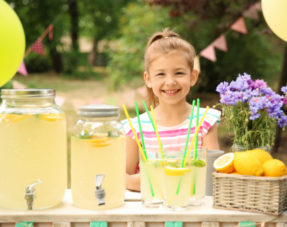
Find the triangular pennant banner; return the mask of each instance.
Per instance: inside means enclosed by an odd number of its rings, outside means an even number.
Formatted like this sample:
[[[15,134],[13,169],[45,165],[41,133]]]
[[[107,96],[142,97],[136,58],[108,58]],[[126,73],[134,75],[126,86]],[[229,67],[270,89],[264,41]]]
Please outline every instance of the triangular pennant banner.
[[[257,7],[258,3],[256,3],[254,4],[246,10],[243,14],[243,16],[251,19],[259,19],[258,11]]]
[[[226,52],[228,48],[227,47],[227,43],[225,37],[225,35],[222,35],[220,36],[211,44],[216,48]]]
[[[52,40],[53,38],[53,25],[52,24],[48,26],[49,36],[49,40]]]
[[[19,73],[25,76],[28,74],[27,71],[24,61],[23,59],[18,70]]]
[[[45,54],[42,43],[42,39],[37,39],[35,43],[34,41],[34,44],[30,47],[31,51],[35,52],[36,53],[44,56]]]
[[[203,49],[200,53],[200,56],[204,57],[214,62],[216,61],[216,56],[214,48],[212,45],[207,46],[204,50]]]
[[[235,31],[239,32],[243,34],[247,34],[247,30],[244,19],[243,17],[240,17],[236,22],[232,24],[230,28]]]

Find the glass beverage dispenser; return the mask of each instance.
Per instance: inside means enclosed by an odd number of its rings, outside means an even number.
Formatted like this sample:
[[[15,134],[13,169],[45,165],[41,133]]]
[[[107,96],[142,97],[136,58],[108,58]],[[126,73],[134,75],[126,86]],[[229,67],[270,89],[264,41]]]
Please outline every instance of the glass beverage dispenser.
[[[88,209],[106,209],[115,208],[120,206],[124,203],[125,181],[125,140],[121,130],[121,126],[117,120],[119,116],[119,108],[115,106],[105,105],[89,105],[78,108],[79,119],[73,129],[71,141],[71,175],[72,195],[75,206]]]
[[[42,209],[54,206],[60,203],[64,194],[66,189],[67,173],[67,149],[66,122],[64,112],[54,103],[55,93],[54,89],[21,89],[17,90],[11,89],[2,89],[1,93],[2,103],[0,107],[0,207],[11,209]]]

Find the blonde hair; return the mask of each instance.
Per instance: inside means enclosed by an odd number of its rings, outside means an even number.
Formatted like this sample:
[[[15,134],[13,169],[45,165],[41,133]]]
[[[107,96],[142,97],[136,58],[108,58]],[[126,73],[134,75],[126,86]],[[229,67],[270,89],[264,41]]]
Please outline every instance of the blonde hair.
[[[193,46],[190,43],[183,39],[176,33],[167,28],[166,28],[161,32],[159,32],[152,35],[147,44],[144,57],[144,68],[147,73],[149,73],[149,68],[152,62],[158,57],[158,53],[163,54],[167,54],[172,51],[176,50],[178,51],[182,51],[192,72],[194,65],[195,51]],[[148,103],[154,107],[158,105],[158,101],[157,97],[153,93],[152,89],[146,86],[148,98]]]

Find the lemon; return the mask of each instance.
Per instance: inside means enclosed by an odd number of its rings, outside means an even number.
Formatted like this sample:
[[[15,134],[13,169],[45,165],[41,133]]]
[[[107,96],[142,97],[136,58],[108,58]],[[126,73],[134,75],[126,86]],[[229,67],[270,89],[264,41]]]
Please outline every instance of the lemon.
[[[171,176],[183,176],[184,174],[185,173],[190,171],[190,168],[178,168],[170,166],[165,166],[164,169],[165,174]]]
[[[277,159],[273,159],[266,161],[263,165],[264,172],[264,176],[274,177],[278,177],[281,176],[286,175],[287,172],[285,164],[281,161]]]
[[[250,152],[256,156],[259,160],[261,163],[262,164],[267,161],[271,159],[272,159],[272,157],[267,151],[260,149],[255,149],[247,151]]]
[[[263,168],[261,163],[257,157],[252,153],[247,151],[243,152],[235,152],[234,162],[234,166],[237,173],[244,175],[248,175],[259,176],[263,175]]]
[[[1,114],[0,117],[0,122],[11,123],[19,122],[20,121],[25,119],[29,117],[31,117],[31,115],[17,114]]]
[[[109,145],[109,141],[107,137],[100,138],[98,137],[93,137],[90,139],[89,139],[84,140],[92,145],[92,146],[97,147],[104,147]]]
[[[56,114],[50,113],[52,114],[41,114],[40,117],[41,119],[52,122],[63,119],[64,117],[64,115],[62,114]]]
[[[213,164],[214,169],[218,172],[225,173],[230,173],[234,171],[234,153],[227,153],[222,155],[215,160]]]

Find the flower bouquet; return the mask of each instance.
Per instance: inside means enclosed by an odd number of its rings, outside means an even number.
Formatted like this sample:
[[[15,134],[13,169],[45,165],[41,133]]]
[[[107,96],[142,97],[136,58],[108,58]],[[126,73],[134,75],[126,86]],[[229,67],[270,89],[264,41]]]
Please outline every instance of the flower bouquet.
[[[216,90],[220,95],[220,105],[222,108],[223,115],[233,130],[234,134],[233,142],[234,146],[241,147],[245,149],[259,148],[260,147],[268,150],[272,147],[275,135],[276,127],[277,123],[281,127],[287,126],[287,117],[284,111],[284,107],[287,103],[287,86],[280,88],[284,95],[280,95],[276,93],[268,86],[264,80],[252,80],[250,75],[244,73],[243,75],[239,75],[235,81],[231,81],[230,84],[223,82],[217,86]]]

